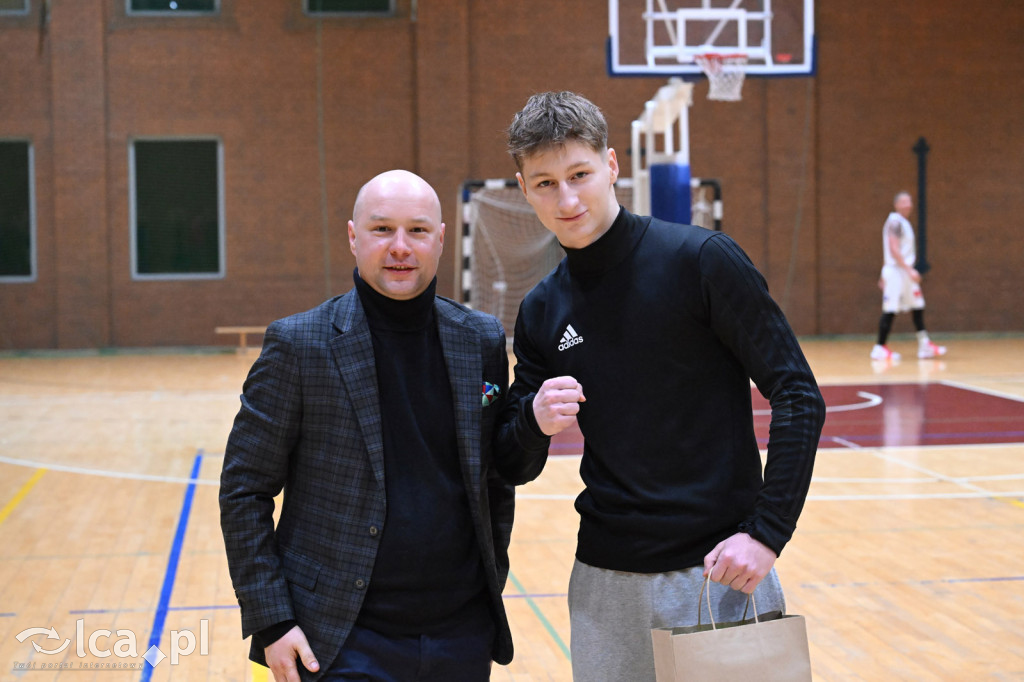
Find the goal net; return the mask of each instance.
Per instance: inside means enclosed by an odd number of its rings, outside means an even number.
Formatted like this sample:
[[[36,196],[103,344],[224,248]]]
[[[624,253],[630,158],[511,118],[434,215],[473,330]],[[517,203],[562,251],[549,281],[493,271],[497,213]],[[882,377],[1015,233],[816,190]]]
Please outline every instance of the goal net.
[[[556,267],[565,254],[553,234],[542,225],[525,199],[515,180],[466,181],[459,196],[459,212],[462,240],[456,281],[461,284],[459,297],[464,304],[499,317],[511,341],[519,305],[526,293]],[[694,179],[691,184],[691,223],[711,229],[720,229],[721,201],[718,182],[711,180]],[[628,177],[615,184],[618,202],[628,210],[632,207],[632,187]]]

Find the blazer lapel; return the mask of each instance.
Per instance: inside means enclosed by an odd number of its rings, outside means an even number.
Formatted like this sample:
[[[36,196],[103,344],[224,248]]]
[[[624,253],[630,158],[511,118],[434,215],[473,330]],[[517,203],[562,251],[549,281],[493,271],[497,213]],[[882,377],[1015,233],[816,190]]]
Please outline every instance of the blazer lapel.
[[[480,497],[481,462],[480,457],[480,427],[482,379],[482,360],[479,336],[476,331],[463,325],[449,312],[450,308],[435,303],[435,312],[441,344],[445,358],[454,401],[456,432],[460,459],[464,480],[474,508]]]
[[[379,393],[371,332],[357,294],[354,289],[339,299],[332,322],[339,335],[330,340],[330,348],[358,420],[367,449],[372,470],[380,488],[384,490],[384,462]]]

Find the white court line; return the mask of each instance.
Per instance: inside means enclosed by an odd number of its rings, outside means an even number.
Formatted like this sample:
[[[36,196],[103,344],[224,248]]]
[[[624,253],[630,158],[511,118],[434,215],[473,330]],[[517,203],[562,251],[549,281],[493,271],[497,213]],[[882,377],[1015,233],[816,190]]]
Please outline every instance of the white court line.
[[[854,443],[850,443],[855,450],[869,454],[884,461],[900,465],[934,478],[939,482],[949,483],[973,491],[969,493],[947,493],[906,495],[808,496],[808,500],[815,499],[819,501],[844,500],[903,500],[926,499],[1015,498],[1024,496],[1024,491],[1004,492],[994,492],[973,484],[970,480],[978,480],[971,477],[952,477],[897,457],[891,456],[880,450],[862,448]],[[987,477],[980,480],[996,480]]]
[[[0,456],[0,463],[33,468],[44,468],[54,471],[58,471],[83,475],[101,476],[118,479],[135,480],[168,483],[175,483],[219,486],[219,480],[201,479],[196,479],[185,477],[174,477],[150,475],[140,473],[112,471],[69,466],[36,461],[24,460]]]
[[[809,495],[806,499],[810,501],[892,501],[925,500],[976,499],[1011,498],[1017,498],[1024,497],[1024,490],[996,493],[987,491],[958,493],[910,494],[889,494],[839,495],[823,496]]]
[[[1024,446],[1024,441],[979,443],[947,443],[904,445],[870,446],[864,447],[840,437],[827,437],[832,441],[839,444],[852,451],[868,450],[872,447],[884,447],[885,450],[895,452],[911,450],[915,451],[928,450],[955,449],[968,449],[972,450],[993,449]],[[844,452],[841,448],[818,448],[817,456]],[[765,455],[767,451],[760,448],[760,454]]]
[[[1024,475],[1016,474],[1001,476],[990,476],[962,478],[947,477],[937,474],[927,479],[905,479],[909,482],[947,482],[975,489],[975,492],[957,493],[868,495],[808,495],[807,501],[849,501],[886,500],[890,501],[932,499],[961,499],[1015,497],[1024,497],[1024,491],[994,492],[970,485],[969,480],[1015,480],[1024,479]],[[219,480],[163,476],[75,467],[36,461],[17,459],[0,456],[0,463],[31,468],[45,467],[51,470],[84,475],[100,476],[125,480],[136,480],[154,482],[219,486]],[[576,500],[577,494],[537,494],[517,492],[516,498],[524,500],[558,500],[571,501]],[[864,482],[892,482],[900,479],[864,479]],[[886,458],[877,453],[869,453],[895,462],[910,465],[895,458]],[[818,481],[821,482],[840,482],[840,479]],[[223,456],[211,453],[211,457]]]
[[[924,478],[920,477],[912,478],[871,478],[861,477],[857,478],[833,477],[812,477],[812,482],[821,483],[862,483],[866,484],[875,483],[885,484],[922,483],[935,483],[940,481],[940,479],[934,478]]]
[[[1024,440],[1014,442],[978,443],[959,444],[955,443],[948,443],[889,446],[884,446],[887,451],[915,450],[964,449],[977,450],[1024,446]],[[865,448],[851,441],[838,437],[825,437],[821,440],[828,440],[843,446],[849,450],[858,451]],[[552,459],[578,461],[582,459],[583,453],[565,454],[554,453],[549,455]],[[844,452],[841,448],[825,447],[819,447],[816,455],[820,457]],[[767,454],[767,450],[762,448],[758,450],[763,457]]]
[[[808,495],[807,501],[913,500],[918,499],[960,499],[1014,497],[1024,497],[1024,491],[994,492],[972,485],[970,481],[1024,480],[1024,474],[1014,474],[962,477],[948,477],[893,457],[888,457],[850,442],[851,448],[929,474],[922,478],[851,478],[833,477],[813,478],[811,482],[828,483],[861,483],[865,484],[926,483],[946,482],[973,489],[973,492],[963,493],[861,495]],[[0,463],[31,468],[47,468],[51,470],[83,475],[100,476],[125,480],[218,486],[220,480],[164,476],[77,467],[32,460],[19,459],[0,456]],[[517,492],[516,499],[529,500],[560,500],[571,501],[576,500],[577,494],[538,494]],[[978,449],[976,445],[947,445],[942,447],[953,449]],[[203,453],[204,458],[221,458],[225,453]],[[557,456],[559,460],[581,459],[582,455]],[[1006,444],[985,444],[993,446]],[[838,442],[843,439],[832,439]],[[900,448],[886,448],[891,450]]]
[[[952,477],[948,479],[943,479],[931,477],[903,478],[867,478],[863,477],[857,478],[831,477],[813,477],[811,481],[821,483],[882,483],[886,484],[909,483],[961,482],[984,481],[1001,481],[1024,480],[1024,474],[1008,474],[1006,475]]]
[[[105,402],[109,403],[140,402],[201,401],[237,399],[239,394],[235,392],[216,392],[212,391],[192,392],[156,391],[112,392],[93,392],[70,395],[51,395],[15,396],[0,399],[0,406],[30,406],[42,403],[47,406],[60,405],[75,405],[86,403]]]
[[[939,383],[952,387],[988,395],[995,397],[1006,399],[1018,402],[1024,402],[1024,398],[1016,395],[991,389],[977,387],[957,381],[951,380],[943,380]]]
[[[978,499],[1003,498],[1019,498],[1024,497],[1024,490],[997,493],[988,491],[955,493],[889,494],[824,495],[808,495],[806,501],[892,501],[925,500]],[[577,495],[561,494],[541,494],[517,493],[516,500],[557,500],[572,501],[576,499]]]
[[[935,471],[900,458],[890,456],[878,451],[867,451],[872,455],[884,461],[901,465],[928,476],[933,476],[939,479],[943,482],[951,483],[979,493],[986,493],[990,496],[994,497],[998,495],[979,486],[974,485],[965,479],[958,479],[953,477],[947,476]],[[1012,495],[1004,494],[1001,496],[1017,496],[1019,493]]]
[[[1014,474],[968,477],[958,477],[946,476],[940,473],[870,448],[864,448],[855,443],[841,438],[833,437],[833,441],[844,445],[852,450],[868,454],[887,461],[905,466],[926,475],[922,478],[884,479],[856,478],[812,478],[812,482],[827,483],[874,483],[878,484],[895,483],[948,483],[969,489],[971,492],[955,493],[814,495],[808,495],[807,501],[888,501],[1016,498],[1024,497],[1024,491],[994,492],[973,484],[971,481],[1023,480],[1024,474]],[[517,493],[516,499],[529,500],[573,501],[578,495]],[[952,449],[977,449],[976,445],[944,445],[935,447],[944,447]],[[886,450],[908,449],[911,445],[904,448],[886,448]],[[1008,444],[987,444],[1004,446]],[[922,447],[913,446],[917,451]]]
[[[865,399],[864,402],[832,406],[826,406],[826,413],[833,413],[868,409],[876,406],[882,404],[883,398],[879,395],[864,391],[859,391],[855,394],[861,398]],[[766,416],[771,415],[771,409],[765,410],[752,410],[754,416]]]
[[[1014,480],[1020,480],[1024,479],[1024,474],[1008,474],[1004,475],[976,476],[965,477],[961,480],[980,481],[991,481]],[[952,480],[960,480],[962,479],[956,478]]]

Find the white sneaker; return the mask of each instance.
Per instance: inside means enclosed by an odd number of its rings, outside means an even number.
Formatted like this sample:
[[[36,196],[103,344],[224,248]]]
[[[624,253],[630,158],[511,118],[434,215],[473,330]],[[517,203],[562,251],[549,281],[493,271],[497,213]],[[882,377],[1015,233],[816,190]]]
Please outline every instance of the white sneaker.
[[[918,358],[923,359],[928,359],[942,356],[946,354],[947,350],[946,346],[940,346],[930,341],[925,344],[919,345]]]
[[[901,355],[897,352],[892,351],[886,346],[877,344],[871,349],[870,358],[873,360],[887,360],[895,362],[899,361]]]

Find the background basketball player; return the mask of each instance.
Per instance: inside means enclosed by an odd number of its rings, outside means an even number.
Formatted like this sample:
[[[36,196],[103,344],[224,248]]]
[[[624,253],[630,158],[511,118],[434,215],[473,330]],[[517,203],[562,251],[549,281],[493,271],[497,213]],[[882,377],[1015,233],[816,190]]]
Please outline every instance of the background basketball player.
[[[896,314],[910,309],[918,338],[918,357],[924,359],[937,357],[946,354],[947,348],[932,343],[924,326],[924,313],[925,301],[920,287],[921,275],[915,268],[916,256],[915,236],[909,217],[914,204],[909,193],[901,191],[894,197],[894,211],[889,214],[883,229],[883,243],[884,263],[879,284],[883,292],[883,312],[879,324],[878,339],[869,356],[874,360],[899,360],[901,354],[891,351],[886,344]]]

